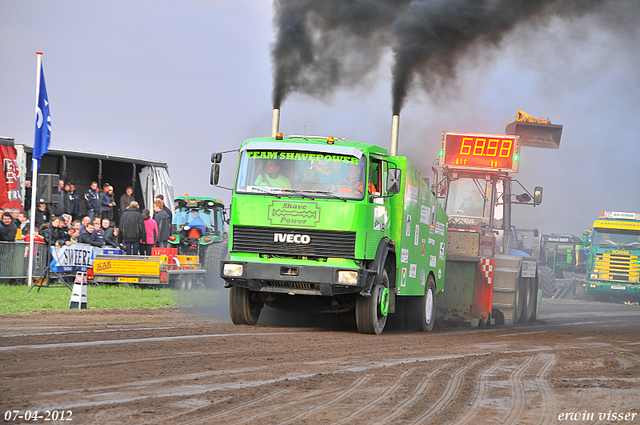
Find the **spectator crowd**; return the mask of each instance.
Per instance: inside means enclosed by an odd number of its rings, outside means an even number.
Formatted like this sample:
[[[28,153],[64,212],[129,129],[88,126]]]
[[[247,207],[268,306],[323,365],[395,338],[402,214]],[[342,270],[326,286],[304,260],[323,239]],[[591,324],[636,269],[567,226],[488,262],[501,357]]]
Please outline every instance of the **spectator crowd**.
[[[106,182],[100,191],[97,182],[93,181],[82,197],[77,193],[74,183],[61,180],[49,206],[42,201],[36,204],[34,240],[58,247],[75,243],[82,243],[97,247],[123,249],[127,255],[151,255],[151,247],[166,247],[171,233],[172,212],[164,203],[164,195],[158,195],[153,205],[153,215],[149,209],[141,209],[134,197],[132,188],[129,186],[116,204],[113,187]],[[30,225],[31,180],[26,183],[27,193],[24,210],[14,208],[0,209],[0,241],[30,241]],[[83,201],[87,215],[81,215]],[[116,224],[118,207],[120,212],[119,222]]]

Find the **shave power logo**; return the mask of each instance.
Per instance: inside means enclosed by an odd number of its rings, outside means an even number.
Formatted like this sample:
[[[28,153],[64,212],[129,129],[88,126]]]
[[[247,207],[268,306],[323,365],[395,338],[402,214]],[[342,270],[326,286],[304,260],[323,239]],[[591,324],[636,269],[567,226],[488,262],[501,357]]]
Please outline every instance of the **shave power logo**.
[[[282,226],[309,227],[315,227],[320,219],[320,209],[315,202],[301,202],[279,201],[273,201],[268,210],[268,219],[272,225]]]

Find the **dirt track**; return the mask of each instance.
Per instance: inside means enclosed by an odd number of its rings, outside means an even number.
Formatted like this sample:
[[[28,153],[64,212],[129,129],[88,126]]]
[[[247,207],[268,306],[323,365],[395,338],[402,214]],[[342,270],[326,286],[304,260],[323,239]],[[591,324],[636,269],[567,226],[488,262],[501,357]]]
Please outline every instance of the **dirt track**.
[[[619,423],[606,419],[606,414],[623,414],[621,422],[640,424],[640,306],[562,301],[542,303],[541,321],[527,327],[474,329],[441,325],[431,334],[387,332],[380,336],[360,335],[350,321],[332,320],[322,327],[305,327],[261,325],[253,327],[238,326],[194,312],[175,309],[120,311],[66,311],[0,317],[0,405],[4,411],[72,411],[72,423],[271,424],[361,423],[550,424],[564,422],[561,413],[580,413],[579,423]]]

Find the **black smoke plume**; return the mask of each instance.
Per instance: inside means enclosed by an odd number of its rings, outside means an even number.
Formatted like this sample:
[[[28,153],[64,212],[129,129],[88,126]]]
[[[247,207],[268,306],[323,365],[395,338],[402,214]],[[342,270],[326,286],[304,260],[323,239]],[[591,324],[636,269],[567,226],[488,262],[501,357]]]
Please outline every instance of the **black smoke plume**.
[[[313,96],[320,97],[330,94],[340,87],[349,87],[361,82],[363,77],[376,69],[384,46],[389,46],[391,42],[390,27],[402,5],[409,1],[359,0],[350,1],[326,0],[276,0],[274,4],[275,9],[274,24],[277,30],[276,40],[272,48],[272,58],[274,66],[274,85],[272,98],[274,108],[279,108],[285,97],[292,92],[299,92]]]
[[[273,106],[278,109],[286,96],[295,91],[317,97],[326,97],[341,87],[350,87],[363,82],[366,76],[377,68],[381,56],[391,48],[394,56],[392,75],[392,109],[394,114],[399,114],[414,82],[418,79],[423,89],[430,92],[455,80],[457,63],[466,55],[473,53],[482,47],[499,47],[503,38],[520,25],[528,24],[533,31],[544,29],[545,24],[553,17],[569,19],[588,14],[602,15],[602,25],[614,29],[621,16],[626,18],[628,24],[638,21],[628,16],[638,16],[640,1],[633,0],[388,0],[276,0],[274,23],[277,30],[276,40],[272,48],[274,71]]]

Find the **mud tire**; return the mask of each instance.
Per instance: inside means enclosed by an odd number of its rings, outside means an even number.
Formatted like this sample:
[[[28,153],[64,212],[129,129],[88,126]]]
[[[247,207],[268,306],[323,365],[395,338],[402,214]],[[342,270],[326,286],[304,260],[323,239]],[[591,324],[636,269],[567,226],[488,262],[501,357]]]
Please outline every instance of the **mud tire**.
[[[361,295],[357,295],[356,304],[356,322],[358,331],[362,333],[380,335],[384,329],[389,314],[385,311],[385,303],[388,311],[389,296],[388,292],[389,288],[389,279],[386,269],[382,275],[380,281],[375,283],[371,290],[371,295],[367,297]]]
[[[521,323],[520,322],[524,308],[524,304],[526,296],[525,293],[526,289],[525,279],[519,277],[516,283],[516,290],[514,302],[514,307],[513,324]]]
[[[433,276],[429,275],[427,282],[425,293],[421,298],[419,313],[420,312],[419,330],[423,332],[431,332],[433,329],[435,320],[436,302],[436,285]]]
[[[540,289],[542,290],[542,298],[552,298],[556,294],[557,290],[555,281],[556,279],[553,273],[553,270],[547,266],[538,266],[538,277]]]
[[[214,243],[200,248],[204,251],[201,255],[201,265],[206,271],[204,282],[204,286],[209,289],[216,288],[221,288],[224,286],[224,282],[220,275],[220,262],[228,258],[228,243],[225,241]]]
[[[524,289],[523,298],[523,308],[522,313],[520,319],[520,323],[528,323],[534,315],[535,311],[536,296],[535,291],[536,287],[535,282],[535,278],[521,278],[523,282],[523,286],[522,289]]]
[[[256,293],[241,287],[233,286],[230,288],[229,299],[229,305],[230,315],[233,323],[237,325],[255,325],[259,317],[263,304],[257,297]]]

